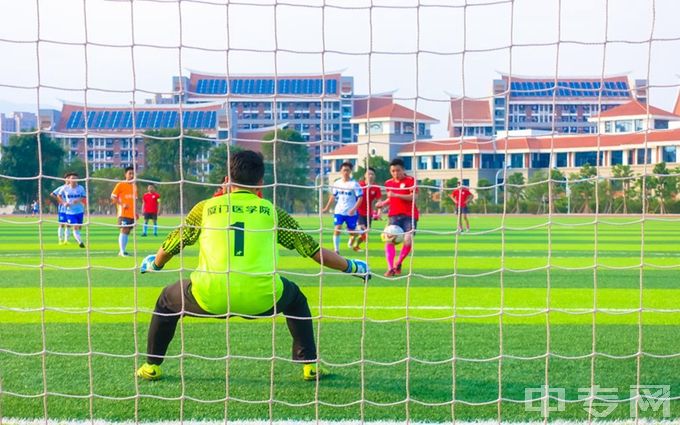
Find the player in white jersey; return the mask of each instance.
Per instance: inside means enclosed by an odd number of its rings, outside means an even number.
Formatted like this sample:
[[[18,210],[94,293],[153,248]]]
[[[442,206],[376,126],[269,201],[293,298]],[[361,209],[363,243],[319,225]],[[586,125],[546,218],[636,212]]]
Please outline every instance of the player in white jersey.
[[[66,184],[62,186],[57,194],[58,202],[65,208],[66,221],[72,228],[73,235],[80,247],[85,249],[85,246],[81,239],[80,230],[83,220],[87,196],[84,187],[77,183],[78,174],[74,172],[70,172],[65,175]]]
[[[66,184],[63,184],[51,192],[50,196],[55,200],[57,204],[58,220],[58,245],[64,245],[68,243],[68,225],[66,216],[65,207],[60,201],[58,195],[65,186],[66,188]]]
[[[357,211],[363,200],[362,196],[363,192],[358,182],[351,178],[353,164],[346,162],[341,165],[341,178],[335,181],[332,186],[332,191],[328,201],[322,212],[328,211],[333,201],[336,202],[334,213],[334,235],[333,240],[335,253],[339,253],[340,236],[343,223],[345,223],[350,236],[348,246],[352,249],[355,238],[359,236],[355,231],[357,223],[358,217]]]

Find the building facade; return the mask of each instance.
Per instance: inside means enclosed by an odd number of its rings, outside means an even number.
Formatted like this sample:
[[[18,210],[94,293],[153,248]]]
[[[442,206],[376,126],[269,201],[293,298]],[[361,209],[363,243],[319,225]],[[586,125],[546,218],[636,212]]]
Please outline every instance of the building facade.
[[[451,99],[448,130],[450,137],[469,136],[482,136],[489,137],[505,131],[526,130],[536,130],[572,134],[591,134],[597,132],[597,128],[588,118],[634,100],[644,104],[647,100],[647,80],[634,80],[626,75],[599,77],[528,77],[513,75],[503,75],[494,81],[490,98],[478,99],[455,97]]]
[[[419,180],[430,179],[441,185],[445,180],[457,178],[470,187],[476,188],[480,180],[484,179],[491,183],[502,184],[504,175],[519,172],[527,178],[539,171],[554,168],[566,175],[577,172],[585,165],[597,166],[599,175],[608,178],[614,165],[628,165],[635,174],[650,173],[655,163],[666,162],[671,169],[680,165],[680,116],[646,105],[635,100],[590,118],[593,126],[602,132],[595,134],[547,134],[530,130],[512,131],[499,138],[477,136],[424,140],[403,144],[397,138],[390,151],[398,147],[396,155],[403,159],[409,173]],[[366,156],[360,143],[342,147],[326,157],[333,165],[334,172],[343,161],[357,162]]]
[[[219,143],[221,139],[228,140],[231,121],[226,115],[223,103],[217,103],[193,105],[171,104],[150,104],[135,106],[99,106],[72,104],[64,104],[60,116],[60,120],[52,133],[55,138],[61,142],[66,154],[66,161],[69,162],[77,158],[91,164],[93,170],[115,167],[125,167],[135,165],[139,170],[143,170],[145,166],[144,132],[149,130],[180,129],[193,130],[203,133],[206,137],[206,150],[197,159],[197,169],[188,171],[200,177],[210,172],[207,151]]]

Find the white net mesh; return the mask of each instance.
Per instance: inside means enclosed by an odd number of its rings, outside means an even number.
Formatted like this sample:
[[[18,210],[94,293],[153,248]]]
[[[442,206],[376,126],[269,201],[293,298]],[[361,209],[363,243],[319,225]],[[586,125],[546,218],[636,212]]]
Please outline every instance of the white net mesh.
[[[680,8],[676,1],[415,0],[221,1],[180,0],[0,2],[0,132],[3,144],[0,179],[0,271],[0,422],[31,421],[305,421],[402,422],[649,420],[677,419],[678,299],[678,247],[680,108],[677,100],[680,33],[674,20]],[[375,274],[365,283],[275,246],[257,249],[282,251],[276,271],[299,284],[310,303],[320,364],[334,372],[329,379],[302,382],[301,365],[289,359],[291,339],[284,319],[269,315],[259,320],[183,318],[163,364],[163,379],[152,384],[134,376],[146,359],[147,329],[160,289],[196,270],[198,249],[187,247],[159,273],[139,275],[139,263],[182,223],[194,205],[222,187],[229,155],[245,148],[263,152],[267,172],[261,195],[292,215],[304,231],[327,248],[367,262]],[[344,161],[351,161],[359,180],[370,164],[384,196],[394,157],[419,184],[414,199],[421,214],[411,253],[395,248],[402,275],[396,276],[380,237],[388,212],[372,224],[360,253],[333,240],[331,218],[321,212]],[[142,215],[125,243],[109,197],[128,166],[133,168],[138,195],[131,208]],[[58,190],[67,171],[74,171],[87,196],[82,234],[61,225],[57,203],[72,202]],[[162,196],[159,224],[147,223],[140,204],[150,182]],[[471,189],[470,217],[453,201],[466,186]],[[116,257],[128,245],[130,257]]]

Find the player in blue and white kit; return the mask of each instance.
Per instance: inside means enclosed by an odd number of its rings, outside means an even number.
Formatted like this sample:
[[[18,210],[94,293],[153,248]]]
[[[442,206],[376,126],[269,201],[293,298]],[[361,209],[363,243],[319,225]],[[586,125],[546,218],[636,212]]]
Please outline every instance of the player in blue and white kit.
[[[340,236],[343,223],[346,224],[347,229],[351,236],[348,243],[349,248],[353,248],[354,239],[359,235],[355,231],[357,223],[358,217],[357,211],[363,200],[362,196],[363,192],[358,182],[351,177],[353,165],[348,162],[341,164],[341,178],[336,180],[333,184],[331,190],[331,195],[327,203],[322,212],[327,212],[333,201],[337,201],[334,212],[334,235],[333,240],[335,253],[339,253]]]
[[[80,247],[85,249],[85,246],[81,239],[80,230],[83,221],[86,201],[87,197],[85,189],[77,182],[78,174],[74,172],[66,173],[66,183],[57,194],[60,205],[64,206],[67,224],[72,227],[73,235]]]
[[[65,186],[66,188],[66,183],[56,188],[50,195],[57,202],[58,222],[58,241],[59,245],[64,245],[68,243],[68,225],[66,215],[66,209],[59,199],[58,195]]]

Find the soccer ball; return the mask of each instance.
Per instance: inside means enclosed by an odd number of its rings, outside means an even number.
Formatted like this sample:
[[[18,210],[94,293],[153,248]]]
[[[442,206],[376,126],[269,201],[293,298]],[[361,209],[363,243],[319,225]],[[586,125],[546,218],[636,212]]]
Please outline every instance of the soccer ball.
[[[381,234],[381,240],[384,242],[390,242],[397,245],[403,242],[404,238],[404,232],[402,228],[396,225],[387,225]]]

